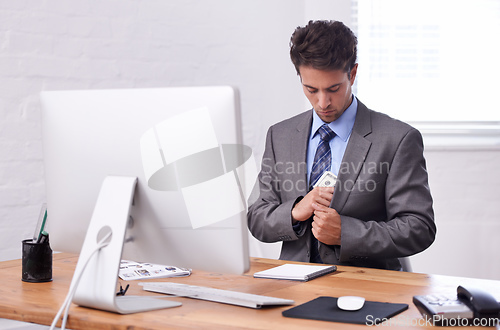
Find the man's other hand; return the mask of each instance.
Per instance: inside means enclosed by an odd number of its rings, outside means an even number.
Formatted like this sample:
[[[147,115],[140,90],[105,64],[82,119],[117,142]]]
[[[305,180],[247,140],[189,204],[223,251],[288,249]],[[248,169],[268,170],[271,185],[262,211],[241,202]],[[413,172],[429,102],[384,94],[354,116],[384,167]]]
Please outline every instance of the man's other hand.
[[[308,193],[300,202],[296,204],[292,210],[292,218],[297,221],[304,221],[310,218],[314,214],[315,210],[312,204],[315,204],[329,208],[333,195],[334,187],[316,187]]]

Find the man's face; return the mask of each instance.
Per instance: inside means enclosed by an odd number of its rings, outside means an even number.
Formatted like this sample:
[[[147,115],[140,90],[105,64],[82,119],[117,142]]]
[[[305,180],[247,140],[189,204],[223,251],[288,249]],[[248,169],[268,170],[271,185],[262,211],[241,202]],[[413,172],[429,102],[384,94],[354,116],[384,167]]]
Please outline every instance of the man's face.
[[[352,94],[351,90],[356,76],[357,68],[357,63],[351,71],[350,75],[342,70],[336,70],[328,71],[315,69],[310,66],[300,66],[299,70],[304,92],[309,101],[318,115],[324,122],[329,123],[338,119],[352,102],[351,96]]]

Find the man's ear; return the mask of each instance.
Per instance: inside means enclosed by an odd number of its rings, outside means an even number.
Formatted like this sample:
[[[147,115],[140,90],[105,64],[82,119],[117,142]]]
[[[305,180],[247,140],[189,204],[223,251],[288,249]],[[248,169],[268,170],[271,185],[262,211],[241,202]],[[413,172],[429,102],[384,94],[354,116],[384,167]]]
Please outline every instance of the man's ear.
[[[356,63],[353,67],[350,72],[350,74],[349,78],[351,85],[353,85],[356,77],[358,65],[358,63]]]

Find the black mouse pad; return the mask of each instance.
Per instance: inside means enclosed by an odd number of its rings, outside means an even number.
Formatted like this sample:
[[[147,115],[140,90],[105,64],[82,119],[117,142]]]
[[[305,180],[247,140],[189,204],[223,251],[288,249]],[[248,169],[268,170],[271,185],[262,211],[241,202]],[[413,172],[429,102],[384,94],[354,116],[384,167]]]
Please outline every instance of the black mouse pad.
[[[380,323],[408,309],[408,304],[376,302],[372,301],[366,301],[363,307],[357,311],[346,311],[342,310],[337,307],[337,298],[333,297],[322,296],[305,303],[282,312],[283,316],[288,317],[328,321],[372,325]]]

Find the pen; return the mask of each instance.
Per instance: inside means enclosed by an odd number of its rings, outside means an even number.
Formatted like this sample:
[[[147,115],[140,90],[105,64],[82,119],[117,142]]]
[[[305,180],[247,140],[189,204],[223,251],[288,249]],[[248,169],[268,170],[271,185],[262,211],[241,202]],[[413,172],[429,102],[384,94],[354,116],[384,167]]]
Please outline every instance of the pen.
[[[40,237],[37,243],[44,244],[42,243],[48,242],[48,233],[45,231],[44,231],[40,233]]]
[[[47,217],[47,211],[46,209],[44,215],[40,229],[40,231],[38,237],[37,242],[40,242],[41,237],[44,232],[47,233],[44,230],[45,225]]]
[[[47,217],[47,207],[45,203],[42,206],[35,231],[33,235],[33,240],[34,244],[39,242],[41,233],[44,231],[44,228]]]

